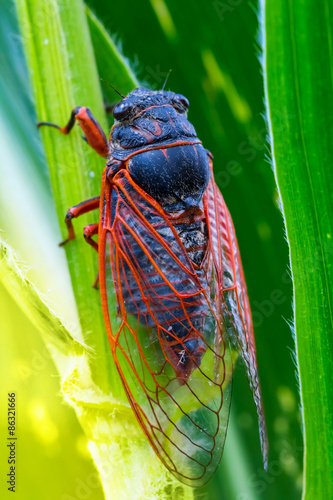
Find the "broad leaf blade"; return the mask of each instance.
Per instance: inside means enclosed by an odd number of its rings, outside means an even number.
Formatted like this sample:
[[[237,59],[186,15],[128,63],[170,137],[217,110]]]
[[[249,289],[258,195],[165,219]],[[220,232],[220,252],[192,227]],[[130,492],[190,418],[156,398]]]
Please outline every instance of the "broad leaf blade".
[[[305,458],[304,499],[323,498],[333,498],[333,428],[332,424],[333,406],[333,231],[333,169],[333,142],[332,138],[333,122],[332,34],[333,10],[328,2],[273,0],[267,2],[264,24],[266,34],[264,66],[266,73],[266,95],[269,111],[275,170],[281,197],[290,249],[291,266],[294,283],[294,297],[297,350],[304,418]],[[279,109],[283,115],[285,126],[282,134],[273,109]]]

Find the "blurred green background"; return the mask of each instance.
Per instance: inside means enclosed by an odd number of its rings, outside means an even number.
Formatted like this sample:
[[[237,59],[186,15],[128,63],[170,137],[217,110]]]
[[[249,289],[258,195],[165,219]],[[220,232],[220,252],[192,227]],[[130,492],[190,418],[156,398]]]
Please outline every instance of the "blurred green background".
[[[268,471],[264,472],[261,459],[255,409],[241,363],[235,371],[230,430],[220,468],[210,483],[196,492],[197,499],[264,500],[296,500],[301,497],[302,467],[302,444],[298,389],[293,358],[294,343],[289,322],[292,316],[292,291],[288,268],[288,251],[271,164],[264,113],[263,84],[259,56],[257,3],[244,0],[200,1],[151,0],[114,2],[92,0],[87,2],[130,60],[140,81],[154,90],[162,86],[168,70],[173,69],[166,88],[186,95],[190,102],[189,117],[205,147],[213,153],[215,176],[234,220],[245,272],[254,322],[258,361],[270,446]],[[7,391],[15,389],[18,393],[19,471],[17,499],[102,499],[103,495],[85,446],[85,441],[72,410],[62,403],[56,370],[43,345],[39,335],[5,291],[0,289],[0,374],[1,378],[0,411],[1,435],[6,431],[5,408]],[[43,291],[47,291],[49,266],[65,268],[64,257],[56,244],[60,239],[43,152],[35,125],[36,120],[13,3],[0,3],[0,110],[1,181],[0,194],[0,226],[3,236],[16,249],[30,268],[29,276]],[[71,317],[71,299],[54,290],[53,304],[64,316]],[[4,476],[7,472],[6,453],[3,441],[0,456],[0,498],[5,494]],[[26,204],[35,205],[30,227],[20,227],[19,214]],[[45,240],[55,246],[48,262],[39,262],[37,249]],[[42,230],[38,226],[38,210],[48,211],[49,225]],[[65,271],[58,279],[58,290],[69,281]],[[28,196],[40,184],[42,195],[37,200]],[[272,111],[281,121],[281,135],[284,128],[283,114],[277,109]],[[14,176],[23,160],[25,167],[24,177]],[[110,75],[100,73],[101,77],[113,84]]]

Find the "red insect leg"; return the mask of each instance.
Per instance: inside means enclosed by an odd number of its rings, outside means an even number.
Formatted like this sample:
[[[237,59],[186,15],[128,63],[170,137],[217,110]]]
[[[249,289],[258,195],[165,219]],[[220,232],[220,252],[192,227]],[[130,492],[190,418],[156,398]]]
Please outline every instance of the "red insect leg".
[[[75,239],[75,235],[74,228],[72,223],[72,219],[80,216],[95,209],[99,208],[100,200],[100,196],[98,196],[93,198],[86,200],[70,208],[67,213],[65,218],[65,222],[68,230],[68,235],[67,239],[60,243],[59,246],[62,246],[72,239]],[[92,243],[88,242],[92,245]]]
[[[89,244],[98,252],[98,243],[93,240],[92,237],[93,236],[97,234],[98,234],[98,229],[99,223],[94,223],[96,224],[91,224],[84,227],[83,234],[86,242]]]
[[[91,147],[101,156],[105,158],[109,155],[109,145],[105,135],[101,127],[92,114],[89,108],[85,107],[77,107],[72,110],[71,116],[66,126],[62,127],[50,122],[40,122],[36,125],[39,127],[44,126],[50,126],[58,129],[62,133],[66,135],[70,133],[75,123],[75,120],[77,120],[85,135],[84,138]]]

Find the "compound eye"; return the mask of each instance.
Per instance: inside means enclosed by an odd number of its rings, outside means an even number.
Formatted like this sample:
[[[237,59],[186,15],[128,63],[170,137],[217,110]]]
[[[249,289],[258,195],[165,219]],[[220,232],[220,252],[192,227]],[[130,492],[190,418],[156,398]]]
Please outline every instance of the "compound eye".
[[[116,105],[114,109],[113,110],[113,115],[115,119],[120,121],[125,119],[130,115],[132,110],[133,110],[133,105],[129,102],[125,100]]]
[[[173,105],[175,109],[179,112],[183,113],[187,111],[189,106],[189,102],[187,98],[184,96],[180,94],[176,94],[173,99]]]

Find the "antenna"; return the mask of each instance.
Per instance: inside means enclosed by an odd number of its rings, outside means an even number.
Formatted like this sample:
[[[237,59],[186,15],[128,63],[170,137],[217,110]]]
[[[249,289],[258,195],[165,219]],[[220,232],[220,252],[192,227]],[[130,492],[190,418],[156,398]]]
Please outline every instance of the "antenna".
[[[167,75],[162,88],[162,90],[163,92],[166,85],[167,81],[172,70],[171,68],[170,68]]]
[[[102,78],[100,78],[100,80],[107,84],[110,87],[120,96],[123,98],[125,98],[125,96],[123,95],[108,82]]]

